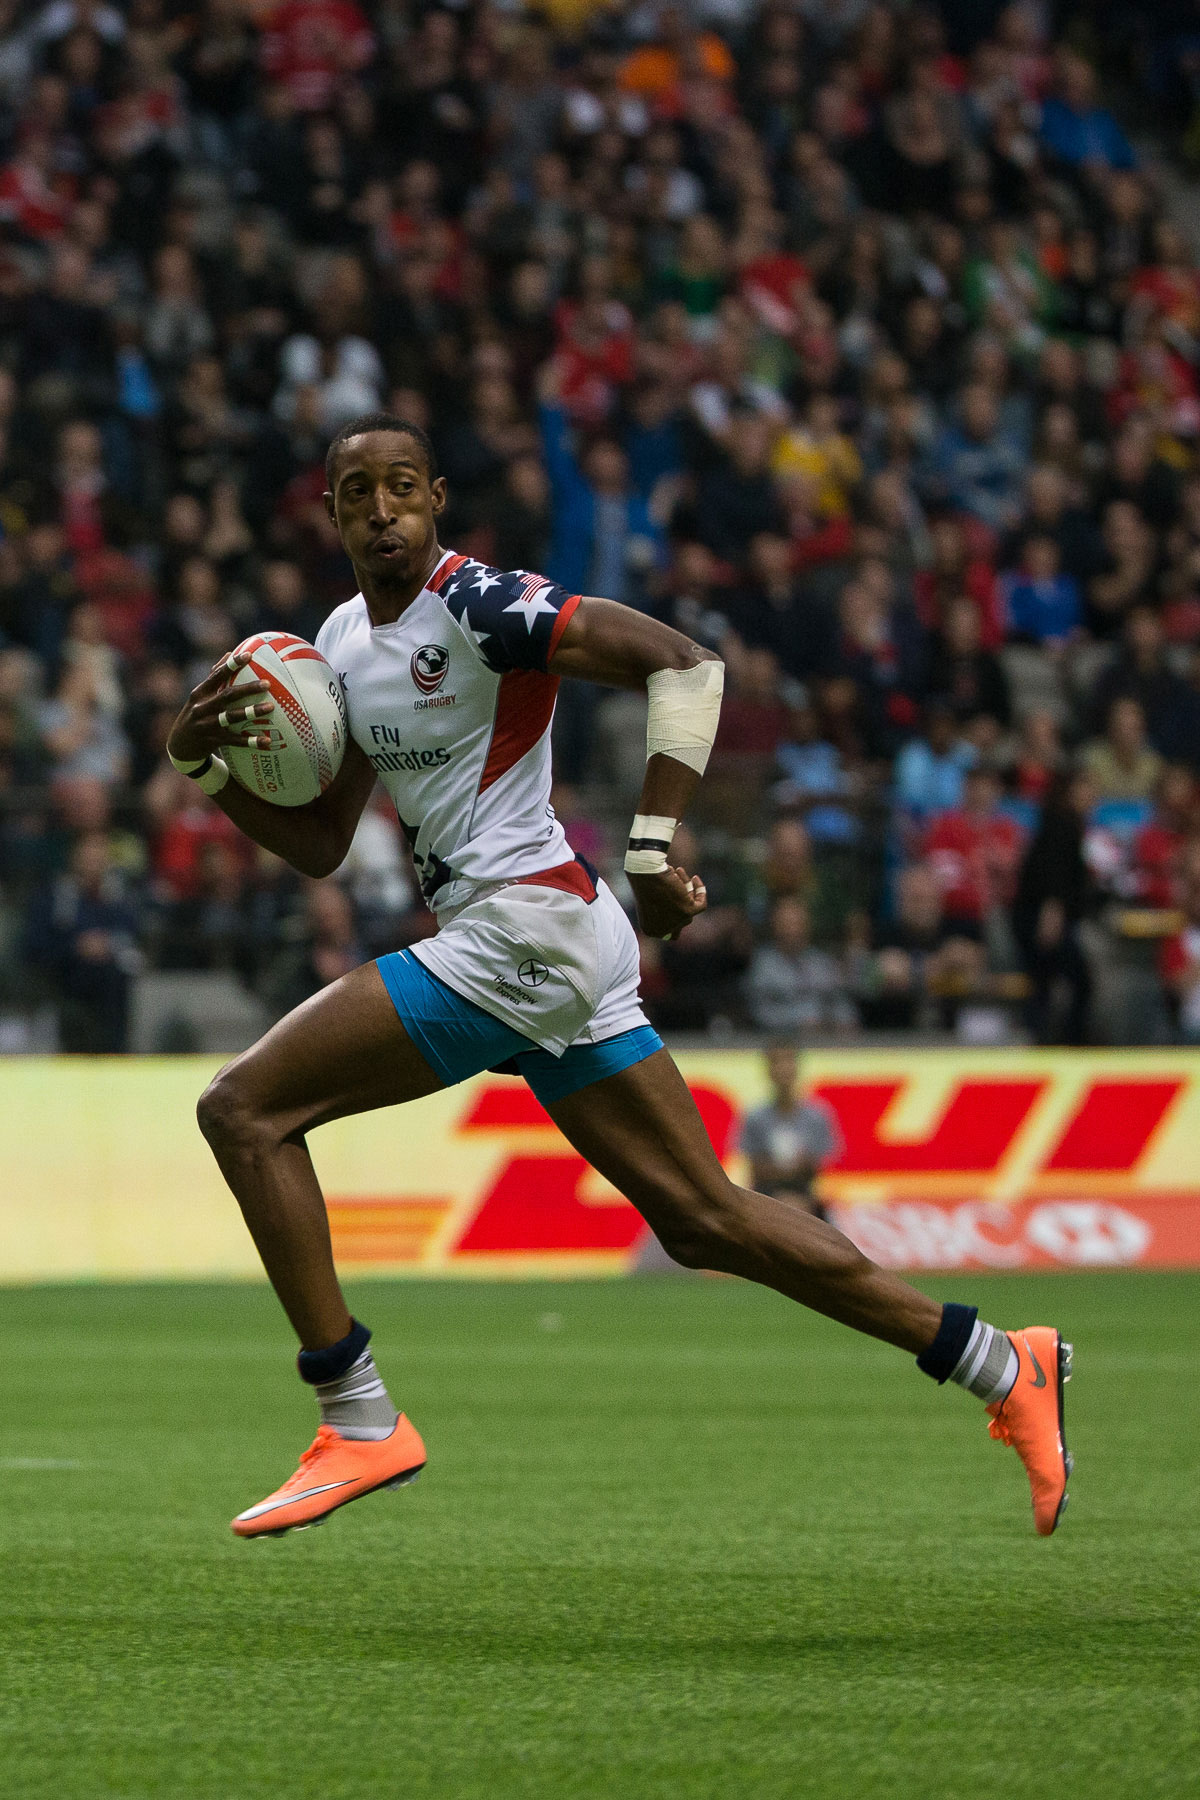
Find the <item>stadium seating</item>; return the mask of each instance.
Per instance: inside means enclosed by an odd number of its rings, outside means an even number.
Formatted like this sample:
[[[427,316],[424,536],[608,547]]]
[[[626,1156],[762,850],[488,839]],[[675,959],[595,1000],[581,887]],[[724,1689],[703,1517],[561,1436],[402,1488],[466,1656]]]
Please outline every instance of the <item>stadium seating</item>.
[[[458,8],[320,0],[268,9],[146,0],[131,8],[15,5],[0,44],[0,1048],[227,1047],[357,961],[429,931],[395,821],[372,809],[345,871],[318,890],[256,853],[163,762],[164,737],[182,696],[220,652],[253,628],[314,633],[351,578],[321,505],[325,440],[354,413],[384,404],[430,428],[451,486],[445,542],[646,609],[722,652],[730,674],[720,739],[687,846],[708,877],[712,910],[677,945],[645,947],[647,1005],[675,1031],[911,1032],[1137,1041],[1200,1037],[1200,277],[1177,178],[1200,142],[1187,46],[1151,8],[769,3]],[[614,876],[640,765],[637,701],[568,687],[556,726],[561,808],[573,842]]]

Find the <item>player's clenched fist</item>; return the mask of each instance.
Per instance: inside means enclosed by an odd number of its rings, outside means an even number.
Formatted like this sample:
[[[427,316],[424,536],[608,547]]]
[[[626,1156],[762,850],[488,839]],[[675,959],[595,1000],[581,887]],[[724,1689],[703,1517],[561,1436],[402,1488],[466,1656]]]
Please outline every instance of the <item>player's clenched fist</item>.
[[[237,685],[235,704],[231,682],[250,657],[243,655],[220,660],[190,695],[173,724],[166,743],[169,756],[180,761],[200,760],[225,746],[269,749],[270,730],[257,731],[258,724],[274,710],[274,701],[266,697],[268,684],[262,681]]]
[[[633,874],[628,877],[635,899],[640,928],[646,936],[673,941],[692,919],[707,908],[706,887],[699,876],[689,876],[683,868],[670,866],[654,874]]]

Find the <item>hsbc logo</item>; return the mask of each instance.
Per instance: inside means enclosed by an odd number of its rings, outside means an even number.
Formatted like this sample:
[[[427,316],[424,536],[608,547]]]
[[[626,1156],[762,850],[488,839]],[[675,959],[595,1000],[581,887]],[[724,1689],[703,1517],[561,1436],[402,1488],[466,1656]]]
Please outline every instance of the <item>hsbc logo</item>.
[[[427,696],[437,692],[445,680],[449,662],[449,652],[444,646],[436,644],[425,644],[414,651],[410,661],[410,670],[414,683],[422,694]]]
[[[1154,1225],[1134,1194],[1126,1205],[1093,1199],[999,1203],[873,1202],[835,1205],[831,1210],[835,1224],[867,1255],[884,1267],[900,1269],[1021,1268],[1056,1266],[1093,1268],[1133,1266],[1145,1260],[1155,1238]]]

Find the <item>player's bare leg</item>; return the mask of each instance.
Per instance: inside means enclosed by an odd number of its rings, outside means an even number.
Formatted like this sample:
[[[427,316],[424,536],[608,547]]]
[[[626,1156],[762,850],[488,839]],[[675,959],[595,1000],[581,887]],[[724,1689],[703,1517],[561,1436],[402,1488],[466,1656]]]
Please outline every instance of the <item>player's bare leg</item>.
[[[986,1401],[992,1436],[1016,1448],[1028,1474],[1037,1531],[1049,1536],[1062,1518],[1072,1460],[1066,1451],[1062,1413],[1062,1385],[1069,1376],[1071,1352],[1051,1327],[1006,1334],[977,1320],[974,1309],[937,1303],[867,1258],[836,1228],[785,1203],[736,1186],[715,1155],[686,1085],[668,1054],[663,1051],[551,1104],[548,1110],[569,1141],[641,1211],[670,1255],[686,1266],[729,1272],[770,1287],[831,1318],[916,1354],[920,1368],[940,1381],[952,1379]]]
[[[305,1141],[305,1132],[333,1119],[392,1105],[435,1091],[443,1085],[409,1039],[373,962],[357,969],[303,1003],[221,1071],[202,1096],[197,1110],[199,1124],[239,1205],[268,1274],[305,1350],[316,1350],[338,1341],[350,1328],[350,1316],[336,1276],[323,1198]]]
[[[272,1494],[234,1519],[233,1530],[242,1537],[273,1535],[317,1523],[351,1499],[413,1480],[425,1461],[424,1445],[411,1423],[393,1407],[367,1347],[370,1333],[349,1314],[335,1271],[324,1201],[305,1141],[306,1131],[330,1120],[416,1098],[444,1085],[410,1041],[373,963],[352,972],[296,1009],[218,1075],[200,1100],[197,1118],[240,1207],[273,1285],[301,1341],[300,1373],[316,1390],[321,1409],[321,1428],[294,1475]]]
[[[799,1208],[734,1185],[717,1158],[684,1081],[667,1051],[661,1052],[550,1106],[553,1119],[576,1149],[641,1211],[670,1255],[685,1265],[736,1274],[770,1287],[845,1324],[919,1355],[932,1343],[941,1322],[942,1306],[869,1260],[840,1231]]]

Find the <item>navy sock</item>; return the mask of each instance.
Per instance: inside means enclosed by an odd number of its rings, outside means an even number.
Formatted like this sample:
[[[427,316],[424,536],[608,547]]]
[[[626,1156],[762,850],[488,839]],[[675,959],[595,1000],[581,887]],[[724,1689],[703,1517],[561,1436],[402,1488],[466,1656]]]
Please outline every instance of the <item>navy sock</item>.
[[[312,1385],[324,1384],[337,1379],[345,1373],[364,1351],[371,1338],[371,1331],[360,1322],[352,1319],[352,1329],[345,1337],[330,1346],[317,1350],[301,1350],[297,1357],[297,1366],[302,1379]]]
[[[977,1316],[977,1309],[956,1303],[946,1303],[943,1307],[941,1322],[934,1340],[916,1359],[918,1368],[941,1384],[947,1381],[963,1356],[971,1337]]]

